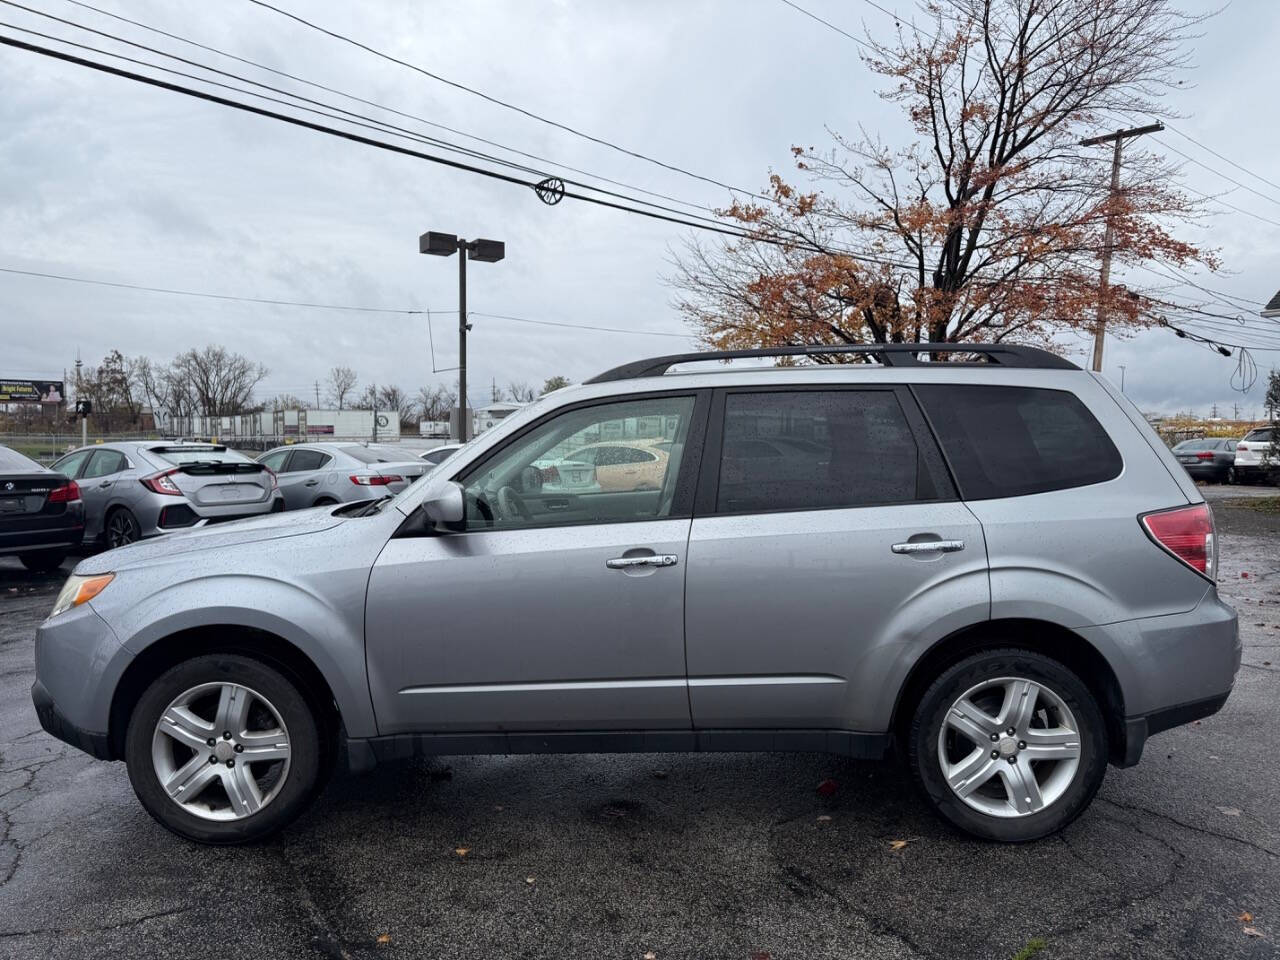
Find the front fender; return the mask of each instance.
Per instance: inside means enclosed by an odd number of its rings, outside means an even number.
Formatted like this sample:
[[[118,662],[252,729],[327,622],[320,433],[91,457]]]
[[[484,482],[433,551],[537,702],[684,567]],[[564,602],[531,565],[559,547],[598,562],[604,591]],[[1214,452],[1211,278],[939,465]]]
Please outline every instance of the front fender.
[[[134,657],[165,638],[188,630],[221,626],[267,632],[292,644],[315,665],[330,687],[350,736],[374,736],[377,732],[368,688],[363,643],[363,614],[367,569],[353,569],[344,576],[331,573],[325,579],[325,591],[313,590],[307,582],[264,574],[218,574],[175,583],[159,584],[126,607],[112,608],[108,590],[91,603],[119,636],[124,638],[123,647]],[[149,576],[151,571],[125,571],[121,577]],[[139,584],[127,593],[137,598]]]

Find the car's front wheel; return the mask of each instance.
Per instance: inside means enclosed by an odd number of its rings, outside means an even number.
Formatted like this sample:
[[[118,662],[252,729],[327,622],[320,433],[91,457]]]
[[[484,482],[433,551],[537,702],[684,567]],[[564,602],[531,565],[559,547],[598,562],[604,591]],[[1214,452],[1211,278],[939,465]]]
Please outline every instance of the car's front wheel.
[[[909,754],[911,767],[936,811],[954,826],[982,838],[1010,842],[1034,840],[1055,832],[1074,820],[1089,805],[1104,776],[1108,755],[1106,725],[1099,706],[1085,684],[1066,666],[1040,654],[1018,649],[998,649],[975,654],[945,670],[921,697],[910,729]]]
[[[154,680],[140,698],[128,725],[125,754],[130,780],[141,803],[161,825],[188,839],[209,844],[235,844],[261,839],[296,819],[315,792],[323,765],[319,726],[306,699],[296,682],[269,665],[239,654],[200,656],[174,666]]]

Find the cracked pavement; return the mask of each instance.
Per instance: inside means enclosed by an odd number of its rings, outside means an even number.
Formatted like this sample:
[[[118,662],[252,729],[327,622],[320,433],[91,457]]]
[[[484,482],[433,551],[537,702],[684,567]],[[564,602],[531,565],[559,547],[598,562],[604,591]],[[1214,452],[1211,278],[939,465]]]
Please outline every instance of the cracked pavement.
[[[135,802],[123,764],[95,762],[40,731],[29,697],[34,629],[51,604],[63,574],[40,578],[0,558],[0,957],[426,957],[806,958],[1008,958],[1037,936],[1048,943],[1039,957],[1262,958],[1280,955],[1280,537],[1223,534],[1221,591],[1239,610],[1246,651],[1234,693],[1221,714],[1152,738],[1139,767],[1110,771],[1094,805],[1067,831],[1038,843],[1013,848],[967,840],[933,817],[899,767],[809,754],[716,754],[457,758],[383,767],[369,776],[336,778],[300,823],[266,845],[237,849],[198,848],[161,830]],[[815,790],[828,777],[838,785],[831,797]]]

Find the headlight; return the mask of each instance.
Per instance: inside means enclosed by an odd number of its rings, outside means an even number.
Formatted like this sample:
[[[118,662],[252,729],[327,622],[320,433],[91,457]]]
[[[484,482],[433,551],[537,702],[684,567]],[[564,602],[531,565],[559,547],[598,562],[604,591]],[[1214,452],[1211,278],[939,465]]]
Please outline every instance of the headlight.
[[[53,609],[49,616],[50,618],[88,601],[98,595],[114,578],[114,574],[106,574],[83,576],[73,575],[69,577],[58,595]]]

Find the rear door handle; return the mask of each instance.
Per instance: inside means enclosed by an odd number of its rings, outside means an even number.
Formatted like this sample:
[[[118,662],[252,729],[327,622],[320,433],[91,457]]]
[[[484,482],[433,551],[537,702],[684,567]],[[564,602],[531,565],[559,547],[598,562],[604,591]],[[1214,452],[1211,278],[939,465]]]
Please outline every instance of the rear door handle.
[[[319,481],[318,477],[307,481],[303,484],[308,487],[318,485]]]
[[[678,556],[670,554],[656,555],[617,558],[606,560],[606,567],[613,569],[624,569],[645,566],[667,567],[678,564]]]
[[[935,540],[931,541],[922,541],[898,543],[891,545],[891,551],[895,554],[912,554],[932,552],[948,553],[963,550],[965,545],[963,540]]]

